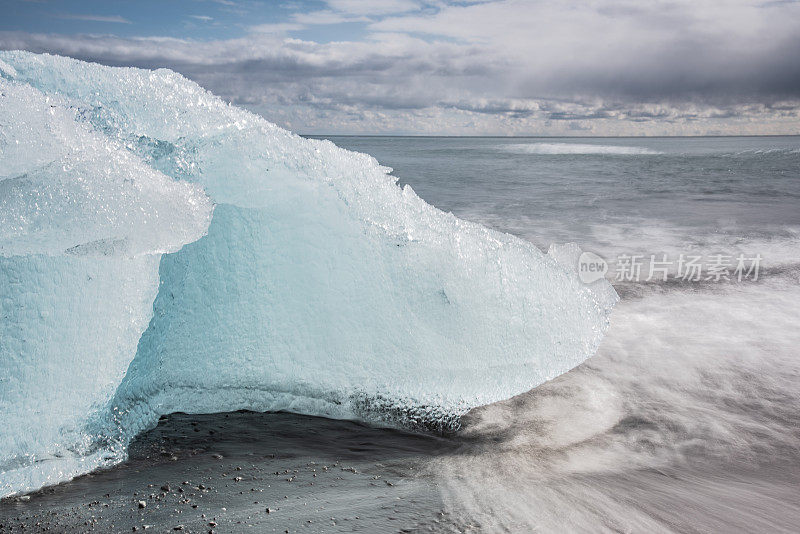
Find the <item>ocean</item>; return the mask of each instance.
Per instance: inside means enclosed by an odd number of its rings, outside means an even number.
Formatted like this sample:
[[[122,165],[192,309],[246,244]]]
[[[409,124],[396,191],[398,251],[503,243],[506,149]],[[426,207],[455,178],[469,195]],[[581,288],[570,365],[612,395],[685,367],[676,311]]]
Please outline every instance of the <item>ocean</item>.
[[[527,531],[793,531],[800,520],[800,303],[800,137],[602,138],[487,138],[327,137],[341,147],[370,154],[428,202],[459,217],[516,235],[546,250],[551,243],[573,242],[607,261],[607,276],[621,297],[598,353],[578,368],[524,395],[475,410],[466,417],[458,454],[446,454],[427,465],[440,485],[452,530]]]
[[[409,184],[426,202],[460,217],[527,239],[546,251],[551,243],[573,242],[610,259],[623,254],[750,252],[762,253],[765,263],[773,266],[796,263],[800,224],[800,137],[600,138],[438,138],[416,137],[327,137],[341,147],[373,155],[381,164],[391,167],[400,184]]]

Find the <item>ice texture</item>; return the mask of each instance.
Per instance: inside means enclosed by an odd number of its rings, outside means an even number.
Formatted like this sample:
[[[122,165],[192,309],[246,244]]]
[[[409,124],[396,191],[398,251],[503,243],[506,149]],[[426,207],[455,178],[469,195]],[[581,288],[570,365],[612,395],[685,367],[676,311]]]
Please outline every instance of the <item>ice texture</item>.
[[[154,425],[160,415],[176,411],[279,410],[411,427],[454,428],[467,409],[522,393],[574,367],[596,352],[617,295],[605,281],[582,285],[570,263],[577,249],[546,256],[530,243],[459,219],[427,204],[370,156],[342,150],[329,142],[304,139],[225,102],[172,71],[104,67],[67,58],[21,52],[0,52],[0,418],[0,495],[29,490],[123,459],[128,442],[139,432]]]
[[[80,473],[100,464],[106,455],[97,445],[97,435],[89,432],[89,419],[106,408],[134,355],[139,340],[152,315],[152,303],[157,292],[160,253],[175,251],[206,234],[213,206],[201,186],[177,180],[152,168],[141,158],[83,120],[81,107],[55,94],[46,94],[28,84],[16,81],[17,72],[3,62],[0,71],[0,318],[0,495],[27,490]]]

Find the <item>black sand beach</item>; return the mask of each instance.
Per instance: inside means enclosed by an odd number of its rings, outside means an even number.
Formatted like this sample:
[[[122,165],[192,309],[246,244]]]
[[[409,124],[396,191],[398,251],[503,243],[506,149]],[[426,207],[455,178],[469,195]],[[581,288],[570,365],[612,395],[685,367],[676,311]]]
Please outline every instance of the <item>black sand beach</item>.
[[[138,438],[132,445],[128,462],[23,497],[6,499],[0,503],[0,532],[211,532],[395,532],[432,529],[442,518],[442,501],[432,480],[417,469],[419,456],[428,458],[452,447],[446,439],[371,428],[356,423],[278,413],[239,412],[213,415],[176,414],[163,418],[158,427]]]
[[[129,461],[26,496],[0,500],[0,532],[305,532],[631,532],[794,532],[800,518],[800,471],[790,449],[764,463],[741,456],[721,460],[696,447],[694,457],[644,468],[629,464],[596,469],[582,467],[574,461],[586,457],[596,466],[612,457],[608,439],[649,447],[639,436],[652,430],[652,422],[628,418],[602,433],[579,441],[552,446],[560,431],[542,418],[544,406],[565,402],[573,406],[573,416],[582,410],[580,398],[568,395],[572,381],[588,370],[586,366],[509,401],[474,410],[464,418],[464,430],[452,436],[420,435],[348,422],[284,413],[237,412],[206,415],[174,414],[163,418],[157,427],[137,438],[131,447]],[[509,428],[496,427],[508,410],[527,416]]]

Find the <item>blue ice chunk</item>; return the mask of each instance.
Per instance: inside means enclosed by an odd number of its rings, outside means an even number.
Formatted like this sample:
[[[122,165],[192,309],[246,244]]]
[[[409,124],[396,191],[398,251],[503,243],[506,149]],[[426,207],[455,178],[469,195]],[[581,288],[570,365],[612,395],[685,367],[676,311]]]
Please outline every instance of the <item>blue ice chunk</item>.
[[[585,286],[565,259],[576,252],[545,255],[530,243],[457,218],[423,202],[408,185],[402,189],[374,158],[296,136],[249,112],[230,105],[172,71],[105,67],[60,57],[0,51],[0,151],[0,204],[10,207],[0,229],[0,304],[4,318],[0,343],[0,410],[8,424],[0,436],[0,495],[36,488],[124,458],[126,445],[139,432],[155,424],[160,415],[175,411],[282,410],[393,425],[454,428],[467,409],[522,393],[578,365],[597,350],[617,296],[606,281]],[[37,117],[24,128],[12,125],[21,112]],[[41,415],[41,426],[24,419],[31,409]],[[76,165],[61,165],[74,154]]]

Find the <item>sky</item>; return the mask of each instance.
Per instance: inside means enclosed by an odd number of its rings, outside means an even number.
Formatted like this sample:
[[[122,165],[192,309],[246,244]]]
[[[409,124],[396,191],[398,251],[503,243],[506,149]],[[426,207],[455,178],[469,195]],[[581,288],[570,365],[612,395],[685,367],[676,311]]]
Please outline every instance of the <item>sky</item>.
[[[490,135],[722,135],[800,134],[800,0],[459,0],[272,0],[158,0],[116,1],[0,0],[0,49],[20,49],[64,55],[108,65],[174,69],[228,101],[251,110],[284,127],[303,134]]]

